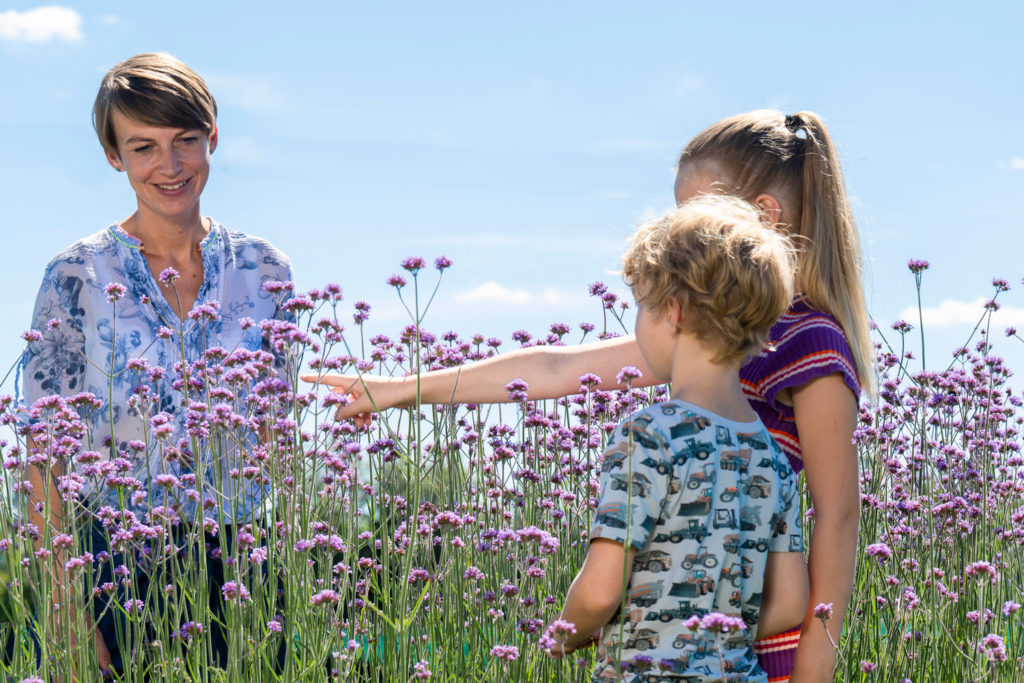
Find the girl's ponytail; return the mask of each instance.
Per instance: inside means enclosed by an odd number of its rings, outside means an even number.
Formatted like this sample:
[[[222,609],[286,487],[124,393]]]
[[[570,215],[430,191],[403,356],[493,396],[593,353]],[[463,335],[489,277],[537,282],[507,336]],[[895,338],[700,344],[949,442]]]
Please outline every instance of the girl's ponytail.
[[[797,289],[808,297],[813,306],[834,316],[847,336],[861,383],[869,396],[874,396],[874,374],[866,308],[861,281],[862,269],[859,239],[847,197],[840,164],[826,126],[816,114],[806,111],[787,116],[775,111],[761,110],[735,116],[717,122],[694,137],[681,154],[678,166],[710,161],[726,173],[730,193],[752,202],[761,193],[774,194],[784,205],[783,217],[793,221],[788,230],[799,237]]]
[[[803,140],[800,218],[796,231],[807,241],[799,256],[799,284],[814,306],[833,315],[846,333],[862,384],[869,395],[873,395],[874,373],[871,361],[872,351],[867,322],[868,318],[862,287],[862,254],[858,233],[848,200],[839,159],[825,123],[814,112],[802,111],[784,118],[784,125],[796,137]]]

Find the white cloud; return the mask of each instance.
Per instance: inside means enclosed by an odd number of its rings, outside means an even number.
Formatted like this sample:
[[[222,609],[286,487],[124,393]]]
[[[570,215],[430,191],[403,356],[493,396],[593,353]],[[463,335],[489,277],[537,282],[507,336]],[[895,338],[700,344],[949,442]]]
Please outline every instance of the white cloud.
[[[204,78],[218,102],[221,102],[247,110],[260,112],[277,111],[284,107],[284,98],[266,79],[245,75],[210,72],[205,72]]]
[[[66,42],[76,42],[82,39],[81,25],[82,21],[81,17],[74,9],[57,6],[45,6],[21,12],[14,10],[0,12],[0,40],[16,41],[37,43],[53,40],[62,40]]]
[[[940,328],[962,326],[975,326],[985,311],[984,307],[987,300],[982,297],[969,301],[946,300],[934,307],[924,307],[921,312],[925,328]],[[1000,304],[1000,308],[993,316],[993,329],[999,331],[1008,326],[1024,326],[1024,308]],[[899,313],[899,318],[916,325],[918,321],[918,312],[916,307],[908,307]]]
[[[494,281],[488,281],[472,289],[459,293],[454,296],[455,301],[462,303],[487,303],[520,305],[529,303],[533,297],[526,289],[510,289]]]
[[[1015,157],[1010,160],[1009,165],[1011,169],[1016,170],[1024,170],[1024,157]]]

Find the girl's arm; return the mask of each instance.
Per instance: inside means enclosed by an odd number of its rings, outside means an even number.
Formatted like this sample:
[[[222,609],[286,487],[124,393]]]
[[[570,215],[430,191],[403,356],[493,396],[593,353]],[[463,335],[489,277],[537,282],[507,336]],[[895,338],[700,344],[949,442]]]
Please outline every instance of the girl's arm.
[[[624,366],[634,366],[641,370],[643,377],[630,383],[633,387],[649,386],[655,384],[633,335],[579,346],[541,346],[522,349],[460,367],[424,373],[420,377],[421,402],[428,404],[465,403],[494,403],[510,401],[504,386],[513,379],[522,379],[529,385],[528,396],[533,400],[555,398],[578,392],[580,388],[579,377],[589,372],[601,377],[601,389],[621,388],[616,382],[616,376]],[[338,411],[338,418],[352,417],[390,407],[407,407],[416,401],[417,377],[389,378],[366,374],[361,376],[330,374],[322,376],[302,374],[302,380],[330,384],[335,391],[350,394],[354,400]]]
[[[852,441],[857,419],[857,399],[839,374],[831,374],[792,389],[791,394],[806,474],[806,481],[814,511],[813,526],[808,558],[810,591],[807,612],[804,617],[793,676],[794,680],[832,682],[835,656],[833,642],[838,644],[854,581],[859,524],[859,473],[857,453]],[[823,625],[813,614],[814,607],[821,603],[833,603],[833,616]]]
[[[552,648],[548,654],[556,658],[589,644],[595,633],[604,627],[621,607],[624,587],[629,580],[635,549],[630,548],[627,556],[623,543],[596,537],[591,543],[583,565],[570,587],[560,616],[561,620],[571,623],[575,626],[576,633],[569,635],[560,643],[561,647]]]

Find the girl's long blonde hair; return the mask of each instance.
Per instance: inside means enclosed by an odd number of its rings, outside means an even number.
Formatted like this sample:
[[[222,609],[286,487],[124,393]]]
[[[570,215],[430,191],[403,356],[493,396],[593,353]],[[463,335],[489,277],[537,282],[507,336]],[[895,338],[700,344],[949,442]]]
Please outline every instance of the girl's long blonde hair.
[[[724,119],[707,128],[692,139],[679,157],[679,167],[705,161],[714,162],[725,174],[730,193],[752,202],[762,192],[776,196],[783,204],[783,216],[795,223],[787,226],[798,247],[797,291],[806,295],[813,306],[834,316],[847,336],[861,384],[870,397],[874,391],[874,375],[867,314],[862,285],[862,258],[858,234],[846,193],[839,160],[824,122],[814,112],[804,111],[788,116],[776,111],[760,110]]]

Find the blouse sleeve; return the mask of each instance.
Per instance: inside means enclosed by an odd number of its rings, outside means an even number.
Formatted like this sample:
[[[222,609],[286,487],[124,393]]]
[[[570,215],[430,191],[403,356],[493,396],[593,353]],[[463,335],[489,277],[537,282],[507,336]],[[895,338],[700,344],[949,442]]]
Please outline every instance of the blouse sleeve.
[[[31,329],[36,333],[29,342],[20,364],[21,391],[20,397],[25,408],[47,395],[72,395],[85,391],[84,383],[86,364],[84,327],[85,321],[84,280],[80,276],[66,271],[58,261],[48,267],[37,295],[32,320]]]
[[[776,340],[776,350],[767,350],[751,360],[741,371],[746,380],[756,385],[756,391],[775,411],[782,411],[777,399],[778,394],[785,389],[801,386],[817,378],[836,373],[842,375],[844,382],[856,396],[860,396],[860,383],[857,376],[852,352],[842,329],[830,315],[815,311],[790,327],[781,340]]]

